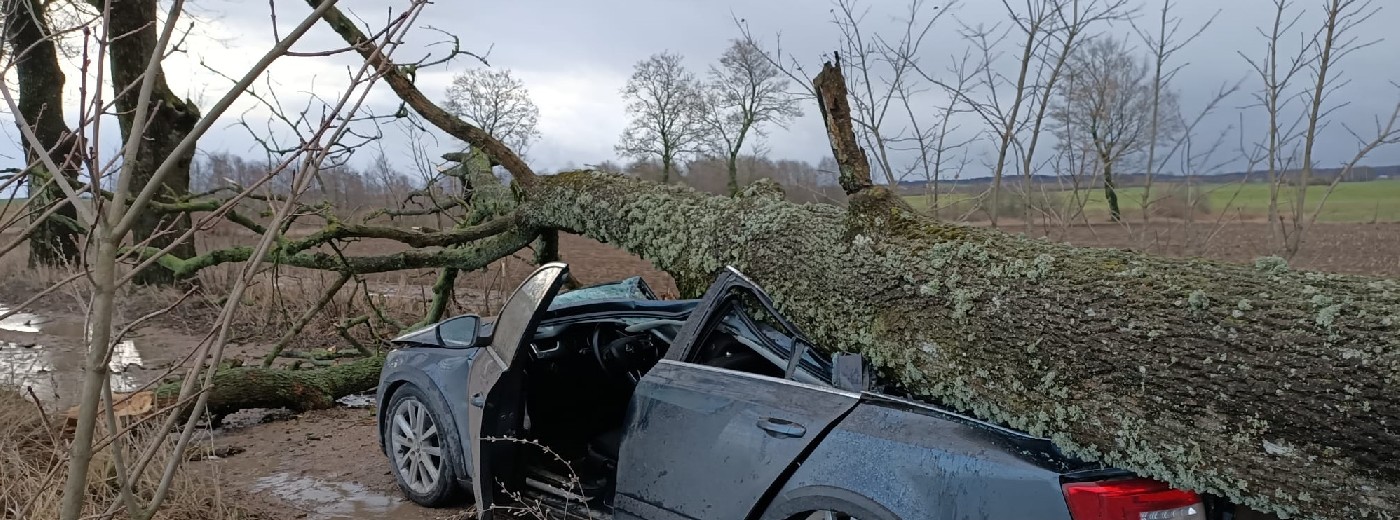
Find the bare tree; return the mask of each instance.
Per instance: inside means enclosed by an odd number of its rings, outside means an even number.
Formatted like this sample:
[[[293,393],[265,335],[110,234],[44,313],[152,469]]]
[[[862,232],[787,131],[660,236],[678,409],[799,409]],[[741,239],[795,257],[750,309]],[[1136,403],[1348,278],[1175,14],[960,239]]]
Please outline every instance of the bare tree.
[[[1023,37],[1018,53],[1015,80],[1010,81],[998,72],[993,63],[997,54],[996,47],[1012,33],[1008,30],[1003,32],[995,28],[965,28],[964,36],[971,40],[982,56],[983,63],[977,70],[983,75],[978,88],[984,92],[984,100],[971,104],[989,125],[998,142],[995,161],[992,166],[992,180],[989,211],[992,226],[997,227],[1001,203],[1001,190],[1007,164],[1018,137],[1018,132],[1024,124],[1022,112],[1025,108],[1034,78],[1031,74],[1033,65],[1037,63],[1046,45],[1046,33],[1053,30],[1056,8],[1061,0],[1026,1],[1025,12],[1020,12],[1007,0],[1002,0],[1003,8]],[[1011,88],[1010,101],[1004,99],[1006,86]]]
[[[1132,54],[1125,42],[1109,36],[1102,36],[1093,39],[1069,57],[1066,81],[1061,84],[1051,115],[1062,129],[1068,126],[1076,127],[1081,133],[1079,139],[1063,138],[1061,146],[1086,148],[1094,152],[1102,177],[1111,218],[1115,222],[1121,221],[1121,211],[1113,175],[1115,166],[1122,165],[1126,159],[1145,150],[1154,134],[1152,122],[1153,107],[1158,105],[1169,108],[1157,111],[1168,114],[1177,113],[1175,95],[1169,91],[1155,92],[1147,65]],[[1155,135],[1158,139],[1172,139],[1181,131],[1180,125],[1166,125],[1167,121],[1159,121]]]
[[[64,175],[70,184],[78,169],[77,142],[64,119],[63,88],[65,77],[59,65],[57,46],[47,22],[46,3],[33,0],[5,0],[3,4],[4,16],[4,40],[13,59],[18,86],[18,124],[29,124],[37,138],[35,143],[23,142],[27,173],[17,178],[28,181],[32,223],[26,230],[30,246],[29,261],[31,265],[63,265],[79,261],[79,240],[84,231],[79,223],[76,208],[67,200],[55,176]],[[59,170],[50,170],[48,164],[54,164]]]
[[[718,66],[710,66],[709,81],[704,85],[705,95],[704,125],[709,148],[725,157],[728,175],[727,188],[730,195],[738,194],[739,186],[737,163],[739,156],[749,136],[763,136],[763,126],[767,124],[784,126],[790,119],[802,116],[796,98],[788,90],[790,81],[752,42],[735,39],[721,57]]]
[[[534,139],[539,137],[538,129],[539,109],[533,101],[522,80],[513,76],[510,69],[483,68],[471,68],[454,76],[452,83],[447,89],[444,107],[450,113],[474,124],[520,153],[524,153]]]
[[[694,74],[684,68],[682,55],[663,51],[637,63],[633,73],[622,92],[627,102],[627,111],[632,119],[622,135],[620,144],[615,149],[624,156],[642,159],[653,157],[659,159],[662,167],[661,183],[669,182],[678,156],[700,150],[704,134],[703,113],[704,107],[699,83]]]
[[[1322,8],[1323,14],[1321,27],[1313,37],[1310,48],[1316,54],[1308,60],[1312,69],[1314,84],[1307,96],[1307,112],[1302,147],[1301,169],[1296,180],[1291,231],[1285,234],[1284,251],[1289,258],[1297,254],[1310,221],[1308,217],[1307,196],[1314,166],[1314,151],[1320,127],[1331,111],[1323,109],[1331,95],[1344,83],[1338,83],[1339,71],[1334,69],[1343,58],[1360,49],[1372,45],[1376,41],[1358,41],[1353,34],[1356,27],[1368,20],[1380,10],[1369,0],[1326,0]],[[1394,124],[1378,125],[1379,143],[1391,142],[1387,136]],[[1374,147],[1362,145],[1362,157]],[[1330,184],[1328,192],[1335,186],[1335,182]]]
[[[1157,30],[1155,34],[1147,29],[1132,25],[1139,38],[1149,47],[1152,69],[1152,101],[1144,171],[1145,181],[1141,201],[1143,223],[1150,221],[1153,179],[1159,169],[1158,150],[1163,141],[1161,135],[1165,121],[1167,127],[1171,128],[1173,118],[1179,119],[1179,114],[1164,113],[1162,101],[1166,87],[1181,69],[1181,65],[1171,66],[1170,61],[1175,54],[1202,34],[1213,22],[1218,12],[1188,35],[1180,36],[1183,20],[1170,14],[1175,4],[1170,0],[1163,0],[1159,13]],[[1170,159],[1170,154],[1161,161]]]
[[[1262,84],[1261,89],[1255,96],[1258,103],[1266,113],[1268,118],[1265,142],[1259,146],[1258,154],[1263,154],[1262,161],[1256,158],[1251,161],[1266,163],[1269,186],[1268,218],[1271,241],[1277,251],[1282,251],[1284,231],[1279,208],[1280,189],[1284,178],[1283,173],[1291,162],[1286,151],[1297,136],[1297,129],[1302,117],[1296,116],[1290,121],[1286,121],[1289,106],[1298,98],[1289,92],[1292,80],[1309,65],[1302,52],[1290,57],[1283,54],[1280,48],[1287,33],[1291,32],[1301,17],[1301,13],[1290,13],[1291,2],[1287,0],[1274,0],[1273,18],[1268,31],[1260,31],[1266,42],[1266,51],[1263,59],[1256,59],[1240,53],[1258,76]]]
[[[188,195],[194,147],[181,148],[180,144],[200,119],[200,111],[193,101],[182,99],[169,90],[162,67],[144,67],[147,63],[159,63],[158,35],[158,0],[128,0],[121,7],[109,6],[102,0],[88,0],[92,6],[105,12],[114,38],[106,48],[112,83],[117,86],[115,104],[123,139],[130,144],[132,135],[140,135],[145,141],[143,146],[129,145],[123,159],[134,163],[130,181],[140,191],[149,191],[155,201],[172,202]],[[163,215],[152,212],[141,212],[132,221],[132,237],[139,242],[150,241],[151,246],[161,248],[173,245],[175,254],[183,256],[195,253],[194,242],[170,242],[191,227],[190,216],[182,214]],[[138,283],[166,284],[174,281],[172,274],[161,266],[153,266],[137,275]],[[153,185],[154,172],[172,159],[170,169]],[[139,102],[143,96],[156,100],[147,106]],[[138,114],[138,107],[151,112]],[[140,84],[141,88],[126,88]]]

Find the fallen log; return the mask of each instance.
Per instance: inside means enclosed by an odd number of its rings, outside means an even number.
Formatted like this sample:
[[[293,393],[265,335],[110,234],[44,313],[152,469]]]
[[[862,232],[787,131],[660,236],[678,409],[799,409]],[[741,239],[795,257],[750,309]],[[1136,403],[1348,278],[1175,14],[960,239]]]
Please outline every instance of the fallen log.
[[[896,196],[876,186],[853,195],[848,209],[785,202],[773,187],[758,186],[734,200],[613,175],[575,172],[540,178],[523,208],[530,224],[581,234],[632,251],[672,274],[685,292],[701,291],[716,270],[731,264],[769,290],[783,310],[824,348],[862,353],[907,391],[1055,441],[1078,456],[1103,461],[1191,489],[1216,493],[1264,511],[1318,518],[1373,518],[1400,515],[1400,285],[1393,280],[1293,270],[1278,258],[1260,259],[1254,266],[1156,257],[1122,250],[1085,248],[945,223],[910,212]]]
[[[337,398],[375,388],[378,383],[383,356],[372,356],[325,367],[301,370],[247,366],[221,368],[216,371],[206,410],[216,420],[241,409],[258,408],[286,408],[296,412],[334,407]],[[180,382],[173,382],[156,387],[155,394],[157,401],[163,403],[172,402],[179,394]]]

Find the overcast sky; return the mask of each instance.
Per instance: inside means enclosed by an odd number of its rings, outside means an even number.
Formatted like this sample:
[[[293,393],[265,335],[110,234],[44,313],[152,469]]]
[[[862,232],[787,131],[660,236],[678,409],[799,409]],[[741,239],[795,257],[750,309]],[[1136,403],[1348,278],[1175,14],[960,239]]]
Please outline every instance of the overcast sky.
[[[541,171],[614,159],[613,148],[628,119],[619,92],[636,62],[662,49],[682,53],[691,69],[701,75],[739,32],[731,16],[742,18],[769,47],[781,33],[783,50],[801,58],[812,71],[820,66],[823,54],[839,46],[840,31],[831,22],[831,4],[823,0],[721,1],[683,0],[526,0],[487,2],[441,0],[427,7],[413,36],[396,57],[403,62],[446,49],[426,44],[443,39],[428,27],[458,35],[466,49],[489,54],[491,66],[511,69],[524,81],[540,110],[540,139],[529,149],[528,158]],[[1194,115],[1219,86],[1246,78],[1245,91],[1233,97],[1196,132],[1203,138],[1232,129],[1222,159],[1233,153],[1242,117],[1248,140],[1256,140],[1262,113],[1249,107],[1256,84],[1239,52],[1261,56],[1265,43],[1255,30],[1271,21],[1271,0],[1180,0],[1175,12],[1187,26],[1199,25],[1219,10],[1214,26],[1178,54],[1178,64],[1185,66],[1171,86],[1181,92],[1183,112]],[[269,1],[198,0],[192,12],[203,22],[180,54],[165,64],[171,87],[208,108],[230,84],[207,70],[207,66],[237,76],[272,44]],[[1389,114],[1400,93],[1390,82],[1400,78],[1393,58],[1400,53],[1400,39],[1380,42],[1347,56],[1341,67],[1347,82],[1330,102],[1338,107],[1317,153],[1320,166],[1334,166],[1350,158],[1358,146],[1342,127],[1343,123],[1363,132],[1374,127],[1374,117]],[[356,57],[345,55],[329,58],[285,58],[268,73],[272,84],[258,87],[265,93],[275,91],[286,106],[301,107],[308,95],[336,98]],[[940,21],[923,45],[919,60],[930,70],[942,70],[969,45],[958,34],[959,25],[1006,22],[1001,1],[967,0]],[[830,152],[813,102],[787,130],[773,128],[764,143],[771,157],[816,161]],[[200,144],[201,151],[225,151],[257,157],[260,151],[246,128],[235,125],[240,115],[266,134],[267,111],[250,101],[238,105]],[[432,157],[459,146],[440,134],[415,139],[390,126],[378,146],[393,161],[408,169],[411,145],[420,143]],[[867,32],[894,35],[909,5],[903,0],[865,0]],[[461,57],[450,65],[418,73],[416,84],[431,97],[440,100],[453,74],[477,63]],[[403,5],[397,1],[342,0],[341,6],[377,28]],[[1375,0],[1386,8],[1354,34],[1361,41],[1377,40],[1400,22],[1400,6],[1389,6],[1393,0]],[[318,25],[296,48],[306,51],[334,48],[343,44],[329,29]],[[278,5],[277,19],[283,33],[310,10],[301,2],[271,2]],[[368,106],[378,113],[392,113],[398,105],[391,92],[381,86]],[[7,120],[0,159],[15,163],[17,134]],[[1299,0],[1307,10],[1299,29],[1316,27],[1319,0]],[[1389,148],[1373,153],[1370,164],[1400,164],[1400,150]],[[968,175],[975,177],[986,159],[984,146],[973,155]],[[940,96],[929,93],[918,100],[930,106],[915,108],[931,114]],[[1127,34],[1131,28],[1121,24],[1102,30]],[[981,124],[970,115],[961,123],[969,130]],[[76,72],[69,74],[68,91],[79,82]],[[360,154],[364,164],[378,151]],[[1008,55],[1001,67],[1012,66]],[[1147,0],[1153,10],[1161,3]]]

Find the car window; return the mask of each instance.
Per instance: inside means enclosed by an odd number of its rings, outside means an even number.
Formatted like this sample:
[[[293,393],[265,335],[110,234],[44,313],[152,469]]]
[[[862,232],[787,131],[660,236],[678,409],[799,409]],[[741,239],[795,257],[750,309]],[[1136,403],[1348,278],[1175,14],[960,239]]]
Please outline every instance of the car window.
[[[634,276],[620,281],[603,283],[577,289],[557,295],[550,305],[550,309],[555,309],[565,306],[584,302],[610,300],[656,300],[654,293],[640,276]]]
[[[752,293],[745,290],[736,290],[727,297],[710,329],[704,333],[694,362],[718,367],[776,377],[783,377],[796,346],[807,341],[777,316]],[[825,355],[808,346],[804,350],[793,379],[809,383],[830,383],[830,361]]]

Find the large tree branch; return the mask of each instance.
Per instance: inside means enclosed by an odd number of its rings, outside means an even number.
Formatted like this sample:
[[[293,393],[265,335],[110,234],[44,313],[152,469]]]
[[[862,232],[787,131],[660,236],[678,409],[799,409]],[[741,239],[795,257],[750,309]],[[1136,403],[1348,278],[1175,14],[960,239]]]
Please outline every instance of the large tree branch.
[[[497,235],[474,241],[459,248],[426,250],[412,249],[384,255],[347,257],[325,252],[288,252],[296,250],[294,246],[268,251],[265,262],[303,268],[364,274],[414,269],[448,267],[468,270],[477,269],[527,246],[538,235],[533,230],[516,226]],[[252,247],[233,247],[206,252],[186,260],[169,255],[163,256],[157,261],[179,277],[188,277],[205,268],[232,262],[244,262],[254,255]]]
[[[1217,493],[1260,509],[1323,518],[1371,518],[1400,509],[1400,399],[1393,390],[1400,379],[1400,285],[1391,280],[1295,271],[1269,260],[1258,267],[1146,256],[1122,250],[1081,248],[933,221],[869,197],[853,198],[851,213],[831,206],[790,204],[773,195],[723,198],[613,175],[574,172],[543,178],[523,209],[532,225],[564,229],[615,244],[673,274],[682,286],[701,287],[724,265],[734,265],[771,292],[783,310],[825,349],[862,352],[891,379],[915,394],[1051,439],[1079,457],[1101,460],[1187,488]]]
[[[813,81],[821,114],[826,127],[833,154],[840,168],[839,180],[842,187],[849,196],[872,186],[869,163],[864,151],[859,145],[853,129],[848,95],[845,82],[840,70],[839,55],[835,65],[830,62],[825,63],[821,71]]]
[[[512,174],[514,181],[527,188],[534,184],[536,176],[533,171],[514,151],[484,130],[461,119],[438,106],[423,94],[394,62],[383,54],[375,43],[371,40],[346,16],[337,7],[331,7],[324,12],[322,19],[369,63],[379,70],[384,80],[404,102],[431,123],[451,135],[483,150]],[[312,7],[317,7],[317,0],[307,0]]]

